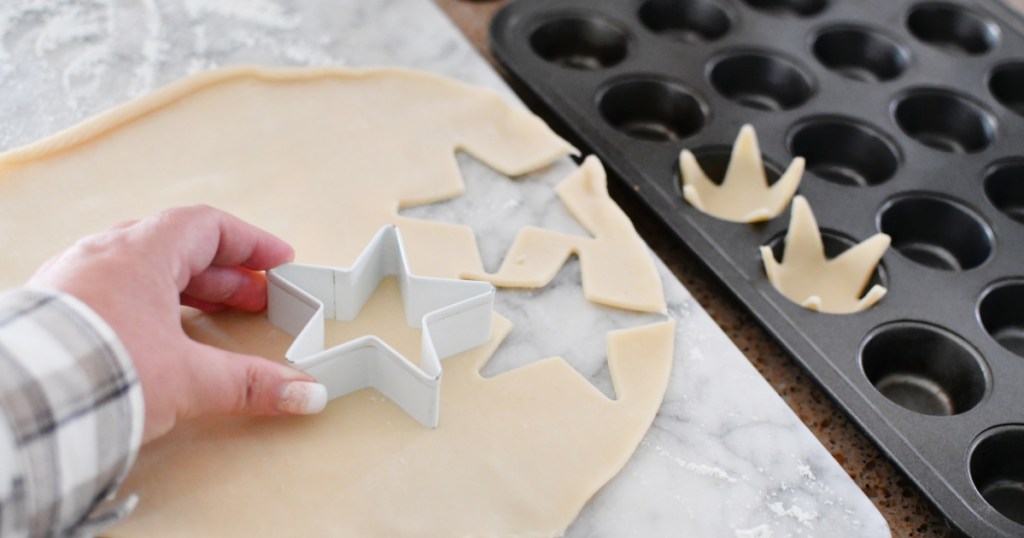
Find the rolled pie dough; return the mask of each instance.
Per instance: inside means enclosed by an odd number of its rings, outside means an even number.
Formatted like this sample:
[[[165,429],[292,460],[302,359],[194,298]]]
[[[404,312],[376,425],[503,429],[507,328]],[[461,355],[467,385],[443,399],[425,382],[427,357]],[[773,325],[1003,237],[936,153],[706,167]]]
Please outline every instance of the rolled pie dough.
[[[543,286],[570,253],[580,255],[585,292],[591,300],[650,312],[665,309],[657,274],[631,224],[606,194],[600,162],[590,160],[559,188],[559,195],[594,237],[576,238],[538,229],[524,229],[497,275],[484,273],[472,231],[465,227],[399,217],[398,208],[455,197],[464,190],[453,152],[464,150],[508,176],[543,167],[572,150],[538,119],[487,91],[425,74],[394,70],[275,70],[239,68],[194,76],[42,141],[0,156],[0,246],[6,254],[0,286],[20,285],[43,261],[84,234],[180,204],[206,203],[228,210],[291,241],[301,262],[348,267],[382,224],[397,224],[405,237],[412,268],[418,274],[453,278],[471,276],[515,286]],[[141,495],[137,513],[110,532],[111,536],[557,536],[568,526],[587,500],[623,466],[653,419],[665,390],[673,357],[673,326],[663,322],[608,334],[608,361],[616,397],[609,400],[560,358],[547,358],[485,380],[478,371],[513,327],[498,314],[490,343],[444,361],[440,427],[424,429],[389,401],[368,388],[332,402],[322,415],[306,417],[210,417],[183,423],[165,437],[145,447],[123,491]],[[290,339],[260,316],[232,313],[211,316],[185,310],[182,324],[193,338],[226,348],[280,359]],[[331,324],[329,344],[372,332],[415,361],[420,333],[405,326],[394,282],[386,280],[354,322]],[[631,271],[623,279],[617,263]]]

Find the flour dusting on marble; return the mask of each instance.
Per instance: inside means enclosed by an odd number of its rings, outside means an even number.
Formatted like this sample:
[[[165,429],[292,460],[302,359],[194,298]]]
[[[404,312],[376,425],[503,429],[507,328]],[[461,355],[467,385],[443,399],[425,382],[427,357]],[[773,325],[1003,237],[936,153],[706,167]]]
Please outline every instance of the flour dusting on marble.
[[[768,524],[763,524],[747,529],[736,529],[734,534],[736,538],[773,538],[773,533]]]
[[[816,480],[816,476],[808,465],[803,463],[799,463],[796,468],[799,475],[809,480]]]
[[[301,20],[298,15],[289,13],[283,6],[271,0],[184,0],[184,7],[192,19],[199,19],[207,15],[217,15],[240,21],[255,23],[262,26],[280,29],[291,29],[297,27]]]
[[[287,66],[345,64],[345,48],[332,37],[337,28],[322,17],[302,17],[300,6],[286,0],[138,0],[130,2],[111,0],[29,0],[0,4],[0,83],[9,89],[32,85],[34,92],[4,92],[19,97],[0,101],[0,115],[8,119],[27,109],[37,121],[27,125],[0,125],[0,150],[23,144],[74,124],[82,119],[191,73],[227,65],[256,63]]]
[[[66,11],[56,13],[49,18],[36,37],[34,49],[37,56],[42,56],[61,47],[78,42],[84,42],[97,39],[104,35],[104,27],[102,19],[102,13],[96,9],[92,9],[86,4],[72,6]]]
[[[736,483],[737,479],[731,476],[724,470],[718,467],[709,465],[690,462],[676,456],[660,445],[652,445],[655,453],[667,459],[677,466],[697,475],[725,481],[731,483]],[[647,444],[646,438],[641,444]]]
[[[817,518],[816,512],[808,512],[795,505],[785,508],[781,502],[768,503],[769,509],[776,515],[781,517],[786,516],[790,517],[809,528],[813,528],[812,522]]]

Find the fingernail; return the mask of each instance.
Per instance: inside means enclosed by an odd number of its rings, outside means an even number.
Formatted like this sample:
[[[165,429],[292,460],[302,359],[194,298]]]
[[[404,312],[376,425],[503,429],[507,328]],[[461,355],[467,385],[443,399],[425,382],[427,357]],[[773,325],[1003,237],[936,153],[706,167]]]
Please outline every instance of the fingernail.
[[[325,386],[319,383],[304,381],[294,381],[286,384],[281,392],[277,407],[281,412],[298,415],[306,415],[318,413],[325,408],[327,401],[327,391]]]

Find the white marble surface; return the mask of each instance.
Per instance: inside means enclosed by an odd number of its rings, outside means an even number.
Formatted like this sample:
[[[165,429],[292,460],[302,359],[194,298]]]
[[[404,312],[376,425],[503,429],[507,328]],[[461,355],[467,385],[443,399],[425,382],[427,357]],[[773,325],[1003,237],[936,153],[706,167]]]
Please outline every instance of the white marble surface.
[[[423,69],[493,88],[514,99],[511,92],[434,5],[425,0],[325,1],[246,0],[20,1],[0,6],[0,117],[0,149],[7,149],[42,137],[125,100],[198,70],[234,64],[375,66],[396,65]],[[884,536],[890,534],[881,515],[666,268],[660,264],[671,314],[678,322],[677,357],[666,398],[652,428],[625,469],[592,499],[567,534],[571,536],[724,536],[747,537],[822,536]],[[606,394],[612,394],[604,355],[605,334],[612,329],[648,323],[658,318],[591,305],[582,298],[577,262],[570,262],[549,287],[535,291],[499,291],[496,309],[514,322],[516,329],[483,372],[489,376],[546,356],[562,355]],[[486,268],[495,270],[518,228],[529,223],[572,233],[584,233],[556,199],[552,187],[573,168],[568,159],[541,174],[510,181],[468,157],[459,156],[467,184],[467,195],[451,201],[407,210],[405,215],[467,224],[477,232]]]

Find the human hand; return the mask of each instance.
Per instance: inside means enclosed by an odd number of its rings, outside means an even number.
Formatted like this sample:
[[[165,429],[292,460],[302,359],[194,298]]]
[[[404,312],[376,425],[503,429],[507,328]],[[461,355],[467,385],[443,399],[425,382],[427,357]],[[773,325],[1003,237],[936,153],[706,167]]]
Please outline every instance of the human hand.
[[[280,239],[219,210],[204,206],[171,209],[141,221],[127,223],[85,238],[45,264],[29,281],[29,285],[50,287],[72,295],[87,304],[112,327],[133,359],[142,385],[145,407],[144,442],[168,432],[179,419],[208,414],[310,414],[323,410],[327,398],[326,389],[304,373],[264,358],[229,352],[191,340],[181,326],[179,304],[211,311],[233,308],[257,313],[266,307],[266,279],[262,272],[293,259],[292,247]]]

